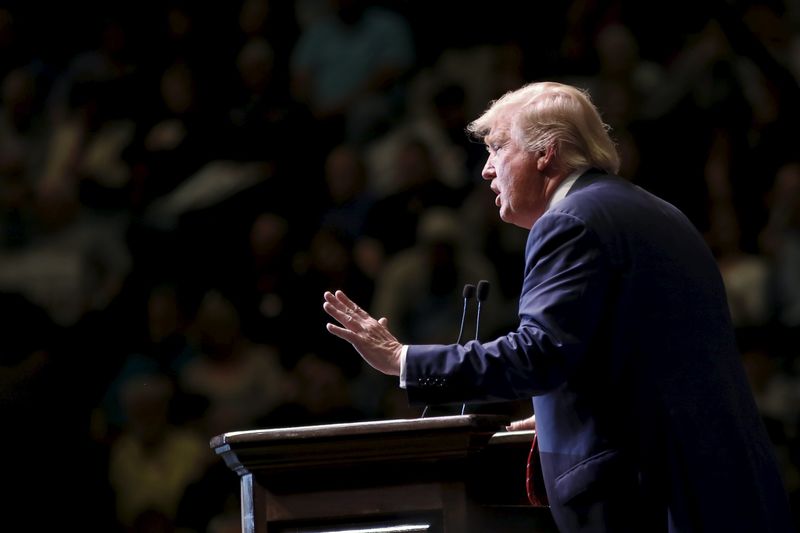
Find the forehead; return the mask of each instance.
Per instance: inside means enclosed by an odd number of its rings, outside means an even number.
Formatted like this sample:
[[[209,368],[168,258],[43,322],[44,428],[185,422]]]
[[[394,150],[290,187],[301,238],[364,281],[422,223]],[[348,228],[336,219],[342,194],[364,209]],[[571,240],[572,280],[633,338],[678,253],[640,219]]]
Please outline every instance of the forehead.
[[[491,122],[488,132],[484,138],[484,143],[489,144],[491,143],[502,142],[509,139],[511,135],[512,115],[508,110],[506,110],[497,114]]]

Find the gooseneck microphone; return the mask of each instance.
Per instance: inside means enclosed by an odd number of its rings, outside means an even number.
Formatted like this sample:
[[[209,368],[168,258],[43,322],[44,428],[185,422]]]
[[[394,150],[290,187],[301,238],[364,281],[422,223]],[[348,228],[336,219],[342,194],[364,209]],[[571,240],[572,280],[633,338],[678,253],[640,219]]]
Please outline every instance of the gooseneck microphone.
[[[464,328],[466,313],[468,302],[475,295],[476,291],[476,287],[471,284],[466,284],[463,289],[463,300],[464,298],[460,329],[456,343],[456,344],[460,344]]]
[[[474,297],[476,293],[476,286],[471,284],[466,284],[463,288],[462,293],[464,301],[463,304],[462,315],[460,324],[460,328],[456,344],[460,344],[463,333],[466,316],[466,313],[469,300]],[[420,417],[423,418],[429,409],[429,405],[426,405]],[[463,413],[463,407],[462,409],[462,415]]]
[[[487,280],[480,280],[477,286],[477,301],[478,303],[476,321],[475,336],[475,340],[478,340],[479,331],[480,317],[482,304],[488,297],[490,285]]]
[[[482,304],[488,297],[490,286],[489,282],[486,280],[480,280],[477,285],[476,293],[477,307],[475,333],[474,339],[477,341],[479,335],[480,319]],[[461,413],[462,417],[465,413],[466,403],[462,404]]]

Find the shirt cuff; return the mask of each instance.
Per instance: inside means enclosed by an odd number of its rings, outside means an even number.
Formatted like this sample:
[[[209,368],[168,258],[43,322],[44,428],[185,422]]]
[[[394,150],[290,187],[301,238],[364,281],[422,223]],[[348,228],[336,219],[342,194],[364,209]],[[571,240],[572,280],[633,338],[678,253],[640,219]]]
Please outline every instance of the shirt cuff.
[[[406,358],[408,347],[408,345],[403,345],[401,350],[400,361],[400,371],[399,382],[400,380],[399,386],[404,389],[406,388]]]

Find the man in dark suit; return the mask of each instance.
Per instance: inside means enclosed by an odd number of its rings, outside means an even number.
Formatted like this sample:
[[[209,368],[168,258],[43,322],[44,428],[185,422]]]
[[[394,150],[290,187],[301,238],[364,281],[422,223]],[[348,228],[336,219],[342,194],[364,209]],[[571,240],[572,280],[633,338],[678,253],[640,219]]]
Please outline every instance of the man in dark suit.
[[[388,331],[386,317],[376,321],[340,291],[325,294],[324,309],[342,325],[327,324],[330,332],[352,343],[365,360],[381,372],[399,376],[413,403],[428,404],[533,397],[542,473],[554,519],[562,531],[609,532],[777,532],[790,531],[789,509],[780,474],[739,358],[721,278],[712,254],[689,220],[672,206],[615,175],[620,164],[616,149],[587,93],[570,86],[547,82],[528,85],[497,100],[468,129],[484,141],[490,153],[483,171],[503,220],[529,229],[517,330],[488,343],[472,341],[464,345],[403,345]]]

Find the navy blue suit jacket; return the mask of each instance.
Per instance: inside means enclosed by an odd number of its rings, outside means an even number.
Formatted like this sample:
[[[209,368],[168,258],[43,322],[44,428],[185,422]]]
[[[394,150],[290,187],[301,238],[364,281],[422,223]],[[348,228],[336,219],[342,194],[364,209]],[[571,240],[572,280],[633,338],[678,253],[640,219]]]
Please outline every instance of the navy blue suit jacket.
[[[518,329],[489,343],[472,341],[463,346],[411,345],[406,358],[406,387],[411,403],[426,404],[533,397],[543,475],[553,516],[562,531],[657,532],[661,531],[790,532],[788,503],[772,449],[750,391],[737,348],[721,277],[713,255],[690,221],[678,209],[623,179],[591,170],[579,178],[566,197],[535,222],[527,240]]]

